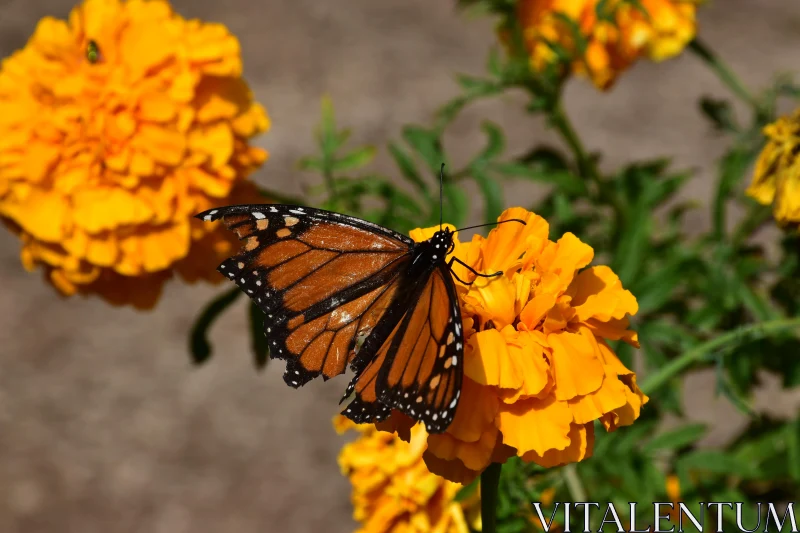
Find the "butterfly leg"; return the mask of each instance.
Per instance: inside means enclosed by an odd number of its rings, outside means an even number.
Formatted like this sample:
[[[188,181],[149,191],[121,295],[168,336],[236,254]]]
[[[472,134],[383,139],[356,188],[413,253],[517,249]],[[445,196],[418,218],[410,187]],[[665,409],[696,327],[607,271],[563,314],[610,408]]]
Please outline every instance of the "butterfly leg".
[[[499,271],[492,274],[483,274],[476,271],[470,266],[459,259],[457,257],[453,256],[448,263],[448,266],[452,274],[457,280],[466,285],[470,285],[475,282],[466,282],[460,279],[455,273],[452,268],[454,261],[460,264],[466,268],[471,272],[477,276],[481,277],[488,278],[499,276],[503,274],[503,272]]]

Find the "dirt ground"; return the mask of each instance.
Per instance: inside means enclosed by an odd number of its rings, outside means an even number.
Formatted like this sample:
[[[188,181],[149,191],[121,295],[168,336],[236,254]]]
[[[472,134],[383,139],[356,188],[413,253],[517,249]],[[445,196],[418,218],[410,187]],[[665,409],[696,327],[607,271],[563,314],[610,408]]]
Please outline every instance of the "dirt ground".
[[[110,308],[98,300],[58,299],[52,289],[20,266],[17,239],[0,231],[0,532],[105,532],[109,533],[316,532],[344,533],[353,530],[348,482],[340,475],[335,457],[344,439],[334,434],[330,424],[343,383],[338,380],[294,391],[282,384],[280,363],[257,375],[250,362],[243,300],[212,330],[217,356],[199,370],[189,364],[185,337],[197,311],[218,289],[171,284],[156,311],[145,313]],[[174,2],[181,15],[225,23],[241,40],[247,79],[273,119],[273,129],[258,141],[272,153],[257,180],[292,194],[316,179],[293,170],[297,159],[314,151],[312,132],[318,119],[320,95],[330,93],[342,123],[354,129],[354,140],[383,147],[408,122],[426,123],[434,110],[456,92],[453,72],[480,73],[493,35],[489,20],[469,20],[455,13],[451,1],[403,0],[322,2],[318,0],[183,0]],[[608,169],[632,159],[673,154],[676,167],[699,170],[687,194],[705,204],[713,184],[714,160],[725,147],[698,114],[696,102],[701,95],[727,96],[725,90],[694,56],[687,55],[660,65],[642,63],[625,75],[612,93],[599,95],[584,81],[570,83],[566,104],[589,148],[603,152]],[[800,71],[800,7],[785,0],[716,0],[700,10],[702,36],[752,88],[766,84],[775,71]],[[477,106],[453,127],[446,142],[457,163],[483,143],[479,122],[487,116],[506,127],[511,151],[554,138],[542,121],[521,117],[514,96]],[[46,15],[65,17],[73,3],[68,0],[0,0],[0,58],[23,46],[39,19]],[[707,375],[697,374],[686,380],[688,417],[715,425],[705,443],[720,443],[742,429],[744,421],[729,404],[715,398]],[[791,413],[800,403],[768,387],[755,400],[761,408]],[[527,184],[508,188],[507,199],[525,206],[538,192]],[[382,172],[395,172],[384,149],[375,164]],[[696,213],[692,227],[708,227],[708,216]]]

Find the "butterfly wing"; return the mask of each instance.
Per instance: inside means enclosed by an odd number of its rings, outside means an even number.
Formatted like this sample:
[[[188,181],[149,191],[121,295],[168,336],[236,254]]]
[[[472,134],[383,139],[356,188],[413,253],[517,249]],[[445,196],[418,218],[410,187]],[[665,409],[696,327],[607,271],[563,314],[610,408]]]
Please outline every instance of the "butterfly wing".
[[[349,389],[355,391],[356,396],[342,413],[358,423],[384,419],[390,408],[395,408],[424,423],[430,433],[439,433],[446,429],[454,417],[459,399],[463,375],[463,335],[460,311],[455,286],[447,265],[443,261],[436,266],[416,296],[415,302],[396,325],[373,359],[356,378]]]
[[[400,285],[401,275],[407,268],[413,243],[408,237],[357,218],[312,208],[275,204],[234,206],[209,210],[195,216],[208,221],[220,220],[245,243],[241,252],[225,261],[217,269],[231,279],[256,302],[265,314],[264,326],[270,349],[270,357],[288,360],[284,380],[295,388],[320,375],[326,379],[342,373],[353,357],[357,338],[369,336],[396,298]]]

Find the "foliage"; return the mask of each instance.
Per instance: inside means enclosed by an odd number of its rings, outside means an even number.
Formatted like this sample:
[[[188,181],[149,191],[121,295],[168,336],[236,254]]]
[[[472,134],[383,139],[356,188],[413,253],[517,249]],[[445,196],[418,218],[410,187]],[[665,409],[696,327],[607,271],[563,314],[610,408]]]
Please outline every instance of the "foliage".
[[[547,470],[513,459],[504,465],[497,494],[497,531],[511,533],[531,530],[530,502],[540,501],[545,490],[555,490],[554,501],[610,501],[625,511],[628,502],[668,501],[666,476],[678,476],[682,501],[791,501],[800,491],[800,420],[771,420],[755,414],[749,402],[763,370],[782,375],[784,388],[800,386],[800,236],[787,228],[775,251],[761,230],[772,223],[770,210],[743,196],[744,184],[763,145],[762,128],[774,120],[777,99],[800,97],[800,89],[783,75],[759,94],[751,94],[712,52],[697,39],[688,47],[732,90],[730,99],[703,98],[698,107],[712,129],[729,139],[728,150],[718,159],[715,191],[710,204],[712,227],[704,233],[687,232],[686,214],[698,206],[675,201],[692,174],[672,167],[668,158],[631,162],[611,172],[600,171],[596,155],[587,153],[561,102],[566,79],[560,65],[535,73],[521,44],[520,28],[510,0],[467,1],[497,15],[509,37],[508,54],[492,49],[483,76],[458,75],[459,93],[442,105],[428,125],[407,124],[387,149],[398,169],[395,176],[384,176],[368,169],[377,148],[348,145],[349,131],[338,128],[331,102],[325,98],[317,137],[319,152],[300,161],[300,169],[319,173],[324,181],[302,202],[359,216],[402,232],[439,223],[438,171],[442,162],[448,164],[443,186],[443,219],[460,227],[477,201],[487,224],[493,222],[507,204],[503,185],[517,179],[548,188],[544,199],[529,208],[550,222],[552,236],[572,231],[595,249],[597,258],[609,264],[640,303],[633,326],[640,334],[640,386],[651,398],[636,425],[609,434],[598,430],[594,457],[576,465]],[[535,145],[522,155],[507,155],[504,131],[488,117],[483,123],[484,146],[461,167],[453,168],[442,144],[443,134],[464,109],[480,99],[501,97],[511,90],[527,93],[526,113],[544,116],[570,149],[565,152],[546,145]],[[730,444],[714,448],[698,446],[707,428],[689,423],[664,431],[661,423],[666,414],[683,415],[682,386],[685,373],[702,368],[716,369],[716,390],[751,419],[746,431]],[[194,335],[195,356],[199,361],[209,356],[203,330],[232,298],[225,296],[211,304]],[[613,347],[629,368],[636,354],[628,345]],[[570,51],[558,49],[558,61],[568,65],[574,60]],[[473,180],[480,195],[469,199],[463,185]],[[736,207],[745,211],[739,218],[730,214]]]

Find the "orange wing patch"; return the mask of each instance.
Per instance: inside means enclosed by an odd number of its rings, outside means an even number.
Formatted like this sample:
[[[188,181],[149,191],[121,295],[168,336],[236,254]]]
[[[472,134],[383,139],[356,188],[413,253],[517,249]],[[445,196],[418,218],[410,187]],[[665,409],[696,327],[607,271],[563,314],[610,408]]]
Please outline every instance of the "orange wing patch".
[[[383,315],[396,294],[398,285],[394,282],[386,286],[382,286],[323,315],[306,323],[289,324],[289,332],[285,342],[286,348],[296,359],[305,372],[317,374],[321,373],[326,379],[343,373],[355,354],[354,350],[356,337],[362,333],[369,333]],[[287,366],[287,370],[296,371],[297,368]],[[302,373],[294,375],[299,377]]]

